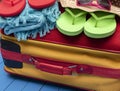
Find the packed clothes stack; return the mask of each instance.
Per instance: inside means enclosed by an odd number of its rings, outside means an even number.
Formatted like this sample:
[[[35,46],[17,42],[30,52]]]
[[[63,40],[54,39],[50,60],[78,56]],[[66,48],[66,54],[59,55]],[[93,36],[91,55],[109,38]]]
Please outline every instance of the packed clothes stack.
[[[23,76],[40,80],[43,80],[77,88],[84,89],[87,91],[120,91],[120,1],[118,0],[57,0],[59,1],[53,0],[0,0],[0,19],[1,41],[1,53],[4,60],[4,68],[8,73]]]

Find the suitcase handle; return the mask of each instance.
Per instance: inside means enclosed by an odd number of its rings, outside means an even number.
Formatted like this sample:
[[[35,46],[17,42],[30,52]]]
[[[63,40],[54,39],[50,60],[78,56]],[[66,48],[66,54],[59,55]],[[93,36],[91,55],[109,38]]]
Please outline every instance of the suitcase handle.
[[[92,68],[91,67],[87,65],[86,65],[81,64],[83,65],[78,64],[80,65],[70,64],[68,62],[66,66],[65,63],[61,64],[57,65],[59,64],[56,64],[56,62],[52,63],[54,62],[51,63],[49,59],[49,61],[45,61],[44,59],[34,58],[31,59],[33,60],[36,67],[36,68],[46,72],[57,74],[62,75],[77,75],[79,72],[80,74],[83,73],[91,74],[92,72]]]
[[[57,65],[47,63],[36,61],[35,60],[35,64],[36,68],[46,72],[51,73],[62,75],[71,75],[72,73],[72,69],[70,69],[70,68]]]

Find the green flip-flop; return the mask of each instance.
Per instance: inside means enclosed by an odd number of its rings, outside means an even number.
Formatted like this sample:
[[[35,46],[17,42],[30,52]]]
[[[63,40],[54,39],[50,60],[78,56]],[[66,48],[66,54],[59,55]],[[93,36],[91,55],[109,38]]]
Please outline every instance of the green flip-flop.
[[[86,13],[88,13],[79,9],[66,8],[64,13],[61,14],[56,23],[58,29],[62,34],[70,36],[74,36],[80,34],[83,30],[84,25],[86,21]]]
[[[99,12],[90,13],[92,17],[88,19],[84,26],[84,31],[85,35],[91,38],[105,38],[110,36],[114,33],[116,28],[116,24],[115,15],[110,13],[104,12],[97,11]]]

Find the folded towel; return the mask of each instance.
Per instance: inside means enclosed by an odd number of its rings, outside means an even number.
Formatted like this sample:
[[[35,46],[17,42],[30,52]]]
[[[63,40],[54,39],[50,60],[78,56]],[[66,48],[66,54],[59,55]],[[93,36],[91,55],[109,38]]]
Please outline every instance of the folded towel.
[[[27,1],[26,6],[22,13],[18,16],[14,17],[0,17],[0,28],[3,29],[4,33],[7,35],[14,34],[15,37],[19,40],[25,40],[29,37],[36,38],[36,37],[39,32],[40,36],[41,37],[42,37],[46,35],[48,33],[55,27],[56,23],[56,19],[59,17],[60,13],[58,5],[58,3],[57,1],[54,5],[47,8],[41,9],[40,10],[32,9],[29,5]]]

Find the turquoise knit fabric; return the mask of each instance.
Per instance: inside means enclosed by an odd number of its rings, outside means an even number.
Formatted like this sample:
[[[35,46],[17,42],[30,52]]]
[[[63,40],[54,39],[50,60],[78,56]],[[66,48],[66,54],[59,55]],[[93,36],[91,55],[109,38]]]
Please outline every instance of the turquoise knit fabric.
[[[56,21],[60,14],[60,11],[58,6],[58,2],[57,2],[53,5],[49,7],[42,9],[38,10],[34,9],[29,6],[28,1],[26,1],[26,6],[25,8],[19,16],[13,17],[0,17],[0,27],[4,32],[7,35],[14,34],[14,36],[19,40],[17,41],[24,40],[25,40],[30,37],[35,38],[36,38],[36,37],[39,32],[40,37],[42,37],[46,35],[46,34],[50,32],[50,30],[54,29],[54,28],[56,25]]]

